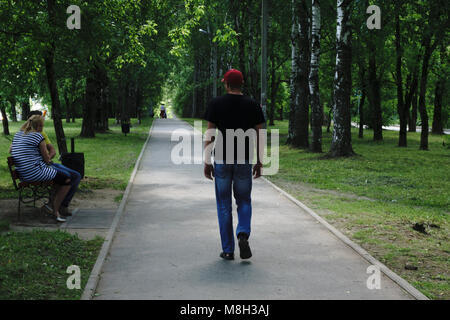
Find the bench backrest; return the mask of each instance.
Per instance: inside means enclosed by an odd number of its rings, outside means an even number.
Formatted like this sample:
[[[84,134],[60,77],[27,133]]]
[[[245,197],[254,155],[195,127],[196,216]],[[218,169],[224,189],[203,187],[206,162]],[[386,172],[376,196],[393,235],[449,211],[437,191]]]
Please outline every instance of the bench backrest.
[[[7,161],[11,176],[15,189],[18,190],[19,188],[17,182],[17,180],[20,180],[19,175],[19,174],[15,168],[14,160],[11,156],[7,158]]]

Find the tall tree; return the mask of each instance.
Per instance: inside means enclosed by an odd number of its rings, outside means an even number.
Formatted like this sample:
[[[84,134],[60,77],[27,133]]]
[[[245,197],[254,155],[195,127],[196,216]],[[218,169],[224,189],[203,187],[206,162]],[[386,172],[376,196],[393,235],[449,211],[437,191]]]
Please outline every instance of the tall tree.
[[[308,138],[309,122],[309,83],[308,83],[310,59],[310,48],[309,33],[310,27],[308,15],[308,5],[306,0],[292,0],[292,34],[291,38],[292,44],[292,55],[291,96],[291,112],[289,120],[289,130],[288,143],[295,147],[304,148],[308,148],[309,144]]]
[[[353,156],[355,154],[352,147],[351,136],[351,128],[350,99],[352,82],[351,77],[351,66],[352,56],[350,15],[353,0],[337,0],[337,16],[336,39],[336,47],[337,51],[336,58],[336,65],[334,83],[334,96],[333,117],[334,123],[331,146],[328,156],[333,157]]]
[[[61,107],[57,85],[56,74],[54,64],[56,46],[53,41],[46,45],[48,46],[44,54],[45,66],[46,73],[52,104],[52,113],[54,126],[59,153],[67,153],[67,146],[64,132],[61,117]],[[47,10],[49,19],[48,23],[52,30],[56,29],[57,20],[56,15],[56,0],[47,0]],[[53,33],[51,38],[53,39],[54,35]]]
[[[319,0],[312,0],[312,20],[311,37],[312,37],[310,70],[309,83],[311,98],[311,115],[312,113],[311,122],[312,136],[311,151],[321,153],[322,151],[322,134],[323,112],[323,108],[320,102],[319,79],[320,44],[320,31],[321,25],[320,2]]]
[[[420,114],[422,127],[421,131],[420,150],[428,150],[428,138],[429,132],[428,115],[426,107],[426,94],[428,79],[430,60],[434,51],[444,38],[450,24],[448,14],[448,10],[445,10],[447,1],[441,0],[425,1],[425,3],[423,15],[425,19],[425,25],[423,29],[421,46],[422,44],[423,52],[422,65],[420,78],[419,101],[418,107]]]

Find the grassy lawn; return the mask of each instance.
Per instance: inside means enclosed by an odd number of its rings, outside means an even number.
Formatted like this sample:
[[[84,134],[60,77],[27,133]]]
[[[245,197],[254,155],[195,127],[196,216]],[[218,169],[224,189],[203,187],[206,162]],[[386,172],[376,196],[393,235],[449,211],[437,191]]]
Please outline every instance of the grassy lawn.
[[[9,221],[0,221],[0,299],[80,299],[83,290],[68,290],[66,284],[67,279],[70,275],[66,273],[67,267],[73,265],[79,266],[81,271],[81,289],[85,286],[104,239],[98,238],[87,241],[65,232],[54,231],[8,232]],[[102,134],[97,134],[95,139],[80,138],[79,134],[81,130],[81,119],[77,119],[77,123],[63,123],[69,150],[71,137],[75,137],[75,151],[85,153],[85,176],[80,185],[80,190],[111,188],[124,191],[138,156],[147,137],[152,119],[144,119],[141,125],[137,125],[137,120],[133,118],[131,132],[126,136],[121,133],[121,127],[110,120],[110,132]],[[18,196],[13,188],[6,161],[12,137],[19,129],[23,122],[10,123],[11,137],[0,136],[0,198],[14,198]],[[45,129],[56,148],[56,140],[52,121],[47,119]],[[115,201],[120,201],[122,196],[117,196]]]
[[[71,300],[80,299],[83,290],[73,289],[67,289],[66,281],[71,274],[66,273],[67,267],[75,265],[80,268],[81,289],[85,286],[88,280],[90,272],[97,258],[98,253],[103,243],[103,239],[97,238],[88,241],[82,240],[74,235],[59,231],[41,231],[35,230],[31,232],[9,232],[0,234],[0,300],[50,300],[54,299],[63,300]]]
[[[408,133],[408,148],[397,148],[398,132],[384,131],[384,142],[372,142],[372,130],[365,130],[365,139],[357,139],[357,129],[353,130],[352,140],[354,151],[359,155],[351,158],[325,160],[319,155],[303,150],[291,148],[285,144],[288,127],[288,121],[277,121],[272,128],[280,129],[280,168],[278,174],[267,178],[309,206],[378,259],[400,275],[431,299],[450,299],[450,149],[442,146],[443,138],[448,142],[448,137],[429,135],[429,151],[419,151],[420,133]],[[329,150],[332,135],[324,130],[323,144],[325,153]],[[424,225],[426,234],[416,231],[412,228],[416,223]],[[417,271],[404,269],[406,265],[417,267]],[[192,124],[196,119],[183,119]],[[203,130],[207,129],[204,122]]]
[[[142,147],[146,140],[152,120],[146,117],[139,126],[136,119],[132,119],[132,125],[131,132],[125,136],[121,133],[121,129],[120,125],[116,125],[113,119],[110,119],[110,132],[96,135],[95,139],[79,138],[82,120],[78,118],[76,123],[63,123],[68,149],[70,152],[70,138],[75,137],[75,152],[84,152],[85,162],[85,177],[80,185],[80,189],[94,189],[111,188],[119,190],[125,190],[130,176]],[[7,156],[12,137],[20,128],[23,122],[17,123],[10,123],[10,128],[11,136],[7,138],[3,135],[0,135],[0,198],[11,198],[17,196],[13,188],[6,161]],[[46,120],[44,129],[55,147],[57,148],[53,124],[51,120]]]

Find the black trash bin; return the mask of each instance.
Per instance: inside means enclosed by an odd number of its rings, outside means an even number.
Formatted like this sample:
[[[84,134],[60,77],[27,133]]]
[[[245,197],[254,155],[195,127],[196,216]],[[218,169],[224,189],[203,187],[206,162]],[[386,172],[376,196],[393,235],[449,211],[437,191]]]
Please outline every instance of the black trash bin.
[[[63,165],[67,167],[80,173],[82,179],[84,178],[85,166],[85,164],[84,153],[75,153],[74,138],[71,138],[71,153],[63,153],[61,156],[61,161]]]
[[[122,123],[121,128],[122,126],[122,133],[127,134],[130,132],[130,124],[128,123]]]

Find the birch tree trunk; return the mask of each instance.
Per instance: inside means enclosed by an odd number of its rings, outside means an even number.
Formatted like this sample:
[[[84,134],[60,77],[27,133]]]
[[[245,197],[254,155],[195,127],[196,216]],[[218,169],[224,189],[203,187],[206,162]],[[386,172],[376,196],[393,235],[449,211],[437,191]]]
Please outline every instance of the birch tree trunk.
[[[292,19],[291,28],[291,64],[290,87],[290,106],[289,119],[288,134],[287,143],[292,145],[294,140],[296,129],[296,122],[295,122],[297,107],[299,103],[299,99],[298,92],[296,89],[296,84],[298,69],[298,50],[297,46],[298,30],[298,19],[295,8],[297,0],[292,0],[291,6],[292,14],[291,21]]]
[[[331,157],[342,157],[356,155],[352,149],[351,136],[351,126],[350,103],[351,87],[352,83],[351,78],[351,63],[352,59],[351,38],[350,13],[352,0],[337,0],[337,19],[336,42],[337,53],[336,58],[336,67],[334,83],[334,94],[333,121],[334,125],[330,150],[328,156]]]
[[[323,109],[320,102],[319,87],[319,76],[320,46],[320,31],[321,25],[320,0],[312,0],[312,38],[311,59],[310,66],[309,83],[311,98],[311,108],[312,118],[311,122],[312,134],[312,138],[311,151],[313,152],[322,153],[322,135],[323,113]]]
[[[292,63],[291,88],[291,113],[290,118],[288,142],[295,147],[304,148],[308,148],[309,144],[308,137],[309,115],[309,85],[308,81],[309,73],[310,55],[309,50],[309,24],[306,0],[293,0],[292,5],[293,14],[292,37]]]

